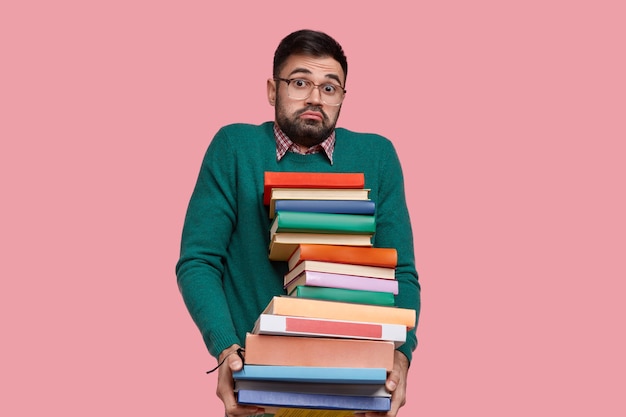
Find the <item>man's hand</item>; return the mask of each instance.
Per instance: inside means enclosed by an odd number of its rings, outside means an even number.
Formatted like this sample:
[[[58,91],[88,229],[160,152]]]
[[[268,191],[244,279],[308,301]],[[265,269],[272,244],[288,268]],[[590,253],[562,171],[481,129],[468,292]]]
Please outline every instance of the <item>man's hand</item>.
[[[398,413],[400,407],[404,406],[406,402],[406,391],[409,362],[406,356],[396,349],[394,359],[394,365],[392,370],[386,380],[386,389],[392,393],[390,410],[386,413],[375,412],[373,413],[365,413],[365,417],[395,417]]]
[[[234,371],[242,370],[243,364],[242,360],[237,353],[238,345],[233,345],[221,352],[218,358],[218,363],[221,363],[225,358],[225,362],[219,367],[216,394],[224,404],[226,417],[252,416],[264,413],[264,409],[253,406],[240,406],[236,401],[234,393],[234,383],[232,375]]]

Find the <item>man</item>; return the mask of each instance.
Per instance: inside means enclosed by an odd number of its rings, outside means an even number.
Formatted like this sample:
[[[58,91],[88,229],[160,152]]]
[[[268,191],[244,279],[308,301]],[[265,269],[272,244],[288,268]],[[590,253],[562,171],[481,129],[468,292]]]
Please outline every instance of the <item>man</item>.
[[[242,367],[242,359],[236,353],[261,312],[274,295],[284,294],[283,277],[287,270],[287,262],[269,262],[268,255],[270,221],[267,208],[263,203],[264,171],[343,172],[363,172],[370,197],[376,204],[376,230],[374,246],[396,248],[398,253],[396,276],[401,288],[395,303],[400,306],[420,311],[420,288],[414,262],[412,232],[405,200],[402,172],[397,155],[390,141],[376,134],[359,134],[335,127],[345,95],[347,61],[341,46],[332,38],[321,32],[303,30],[292,33],[283,39],[275,52],[272,78],[267,81],[268,102],[275,107],[275,121],[259,125],[237,124],[226,126],[218,131],[208,148],[189,204],[182,235],[181,255],[176,267],[179,287],[190,314],[199,328],[209,352],[217,358],[219,366],[217,394],[224,404],[227,417],[261,414],[262,409],[237,405],[233,390],[232,372]],[[392,407],[388,415],[393,417],[405,402],[407,371],[416,342],[415,329],[407,334],[407,342],[396,350],[394,365],[386,384],[392,395]]]

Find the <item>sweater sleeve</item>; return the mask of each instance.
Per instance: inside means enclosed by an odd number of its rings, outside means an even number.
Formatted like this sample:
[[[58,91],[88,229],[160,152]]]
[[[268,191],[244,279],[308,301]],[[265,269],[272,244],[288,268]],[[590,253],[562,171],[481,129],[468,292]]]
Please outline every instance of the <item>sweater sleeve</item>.
[[[178,286],[189,313],[199,329],[210,353],[216,358],[223,349],[233,344],[243,344],[237,336],[223,287],[224,259],[235,224],[237,215],[235,173],[235,151],[230,145],[227,135],[223,130],[218,131],[208,148],[203,160],[196,184],[189,202],[182,233],[180,258],[176,265],[176,271]]]
[[[396,278],[399,283],[399,293],[396,297],[396,305],[400,307],[414,309],[416,313],[416,327],[420,311],[420,286],[416,269],[412,229],[405,196],[403,172],[396,152],[391,142],[385,142],[388,149],[380,153],[380,159],[381,167],[378,180],[380,184],[377,207],[377,226],[375,238],[375,245],[381,247],[395,247],[398,253],[398,261],[396,269]],[[417,345],[416,328],[408,332],[406,342],[398,348],[411,361],[413,352]]]

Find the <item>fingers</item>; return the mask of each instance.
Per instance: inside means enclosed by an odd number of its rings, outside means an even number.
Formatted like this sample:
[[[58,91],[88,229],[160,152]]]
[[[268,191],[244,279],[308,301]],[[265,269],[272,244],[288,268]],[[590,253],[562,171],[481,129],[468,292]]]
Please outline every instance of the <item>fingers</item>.
[[[261,415],[261,417],[264,413],[264,409],[255,407],[245,406],[234,406],[236,407],[225,408],[225,412],[227,417],[247,417]]]
[[[264,409],[256,406],[242,406],[237,403],[234,391],[234,383],[232,377],[232,367],[238,367],[232,364],[230,360],[228,360],[229,366],[221,366],[218,377],[216,394],[224,404],[225,412],[227,417],[237,417],[252,416],[264,413]],[[237,357],[240,363],[242,361]],[[241,368],[242,364],[240,364],[239,369]]]
[[[366,413],[366,417],[381,417],[379,416],[394,417],[397,415],[400,408],[406,404],[406,386],[409,363],[405,355],[396,350],[394,358],[394,365],[392,370],[387,378],[385,385],[388,391],[392,393],[390,410],[386,413]]]
[[[221,353],[218,359],[221,363],[222,359],[225,361],[224,365],[219,367],[216,394],[224,404],[225,412],[227,417],[246,417],[264,414],[264,409],[256,406],[242,406],[237,403],[234,391],[234,383],[232,375],[234,371],[242,370],[243,362],[237,353],[238,345],[232,345]]]

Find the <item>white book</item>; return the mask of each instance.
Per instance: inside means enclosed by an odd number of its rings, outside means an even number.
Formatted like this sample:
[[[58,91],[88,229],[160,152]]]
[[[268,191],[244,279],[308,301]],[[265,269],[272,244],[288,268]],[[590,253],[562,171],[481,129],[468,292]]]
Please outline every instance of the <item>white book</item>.
[[[368,200],[370,189],[356,188],[272,188],[269,206],[269,210],[270,218],[273,218],[275,214],[275,202],[278,200]]]
[[[385,279],[395,279],[395,268],[381,267],[358,264],[348,264],[332,262],[310,260],[306,260],[301,262],[284,275],[284,284],[287,284],[303,272],[309,271],[333,273],[347,275],[361,276]]]
[[[269,249],[269,259],[273,261],[287,261],[300,244],[319,244],[340,245],[372,247],[372,235],[366,234],[341,234],[319,233],[293,233],[289,232],[279,233],[274,234],[270,242]]]
[[[257,320],[252,333],[257,334],[317,337],[331,337],[355,339],[363,339],[389,341],[394,342],[396,348],[406,342],[406,325],[356,321],[277,315],[262,313]]]

